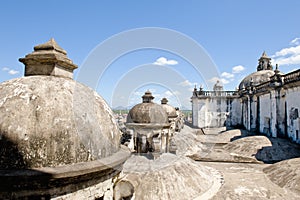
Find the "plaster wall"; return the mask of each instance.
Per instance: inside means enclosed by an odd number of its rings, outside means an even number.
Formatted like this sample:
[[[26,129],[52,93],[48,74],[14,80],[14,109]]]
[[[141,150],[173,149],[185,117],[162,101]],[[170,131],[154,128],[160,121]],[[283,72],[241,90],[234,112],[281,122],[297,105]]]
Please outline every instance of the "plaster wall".
[[[271,116],[271,105],[270,94],[263,94],[265,95],[261,95],[259,99],[260,101],[260,119],[259,123],[260,125],[260,129],[259,131],[268,135],[270,134],[270,130]]]
[[[300,143],[300,132],[299,128],[300,118],[299,119],[300,100],[299,91],[300,93],[300,88],[299,86],[297,87],[290,88],[286,90],[286,94],[287,114],[287,127],[288,137],[290,137],[290,138],[298,143]]]

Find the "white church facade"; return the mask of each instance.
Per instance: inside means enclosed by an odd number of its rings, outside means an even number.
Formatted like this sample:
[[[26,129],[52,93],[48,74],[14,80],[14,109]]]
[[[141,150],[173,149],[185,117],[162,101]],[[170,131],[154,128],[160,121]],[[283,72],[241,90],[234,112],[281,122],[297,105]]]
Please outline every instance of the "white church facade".
[[[281,73],[278,69],[278,65],[274,71],[271,64],[271,60],[264,52],[260,59],[257,67],[257,71],[245,77],[241,82],[236,91],[224,91],[222,86],[218,81],[215,85],[213,91],[204,91],[201,87],[198,91],[195,87],[192,98],[193,126],[201,128],[227,126],[230,127],[242,127],[248,130],[265,134],[272,137],[283,137],[288,138],[300,144],[300,119],[299,115],[300,103],[300,69],[286,74]]]

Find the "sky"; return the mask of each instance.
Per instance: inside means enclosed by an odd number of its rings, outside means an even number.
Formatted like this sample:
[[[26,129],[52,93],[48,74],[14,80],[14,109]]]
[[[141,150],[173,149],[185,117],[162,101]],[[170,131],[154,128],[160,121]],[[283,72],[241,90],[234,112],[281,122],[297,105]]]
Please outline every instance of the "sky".
[[[33,46],[47,42],[50,38],[54,38],[60,46],[68,52],[68,57],[79,66],[74,75],[74,79],[96,90],[106,101],[113,108],[121,106],[130,107],[141,102],[141,97],[146,90],[150,90],[155,98],[155,102],[159,103],[162,97],[167,97],[170,104],[176,107],[191,108],[190,98],[194,87],[202,87],[209,91],[217,79],[222,82],[225,90],[235,90],[241,80],[250,73],[255,72],[259,58],[264,51],[271,57],[273,66],[277,63],[281,72],[286,73],[299,68],[300,64],[300,1],[296,0],[277,1],[273,0],[251,0],[246,1],[230,0],[193,0],[189,1],[169,0],[161,1],[157,0],[99,1],[60,1],[56,0],[50,1],[11,1],[0,2],[0,83],[15,78],[23,77],[24,71],[24,65],[17,60],[33,51]]]

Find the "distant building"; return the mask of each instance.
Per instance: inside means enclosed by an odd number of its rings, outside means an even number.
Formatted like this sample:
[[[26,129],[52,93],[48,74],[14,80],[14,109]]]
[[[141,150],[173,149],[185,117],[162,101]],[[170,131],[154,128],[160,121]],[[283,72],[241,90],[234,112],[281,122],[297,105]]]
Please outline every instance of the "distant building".
[[[215,85],[213,91],[204,91],[202,87],[198,90],[194,89],[192,98],[193,125],[202,128],[208,127],[235,126],[243,127],[248,130],[266,134],[273,137],[287,137],[300,144],[300,122],[299,113],[300,103],[299,99],[300,91],[300,69],[287,74],[283,74],[278,69],[278,65],[274,71],[271,62],[271,58],[264,52],[259,60],[257,71],[245,77],[241,82],[236,91],[224,91],[222,86],[218,81]]]

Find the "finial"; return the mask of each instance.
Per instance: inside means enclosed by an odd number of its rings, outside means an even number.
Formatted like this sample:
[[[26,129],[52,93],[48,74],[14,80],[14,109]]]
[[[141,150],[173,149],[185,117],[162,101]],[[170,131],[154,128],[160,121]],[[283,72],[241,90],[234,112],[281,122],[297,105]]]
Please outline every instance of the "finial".
[[[242,86],[242,90],[245,90],[245,85],[243,84]]]
[[[73,70],[77,68],[77,65],[73,64],[72,60],[67,57],[67,52],[59,46],[52,37],[48,42],[35,46],[33,52],[25,56],[25,58],[21,58],[18,60],[25,65],[25,76],[39,75],[54,76],[64,77],[71,78],[73,77]]]
[[[154,98],[152,95],[152,94],[148,89],[142,97],[143,101],[143,103],[151,103]]]
[[[265,58],[269,58],[268,57],[265,51],[263,51],[263,53],[261,57]]]
[[[280,72],[279,69],[278,64],[276,64],[276,67],[274,71],[276,75],[277,74]]]
[[[254,82],[252,77],[251,76],[250,85],[253,85],[253,81]]]
[[[162,104],[167,104],[168,102],[167,98],[162,98],[161,103]]]

